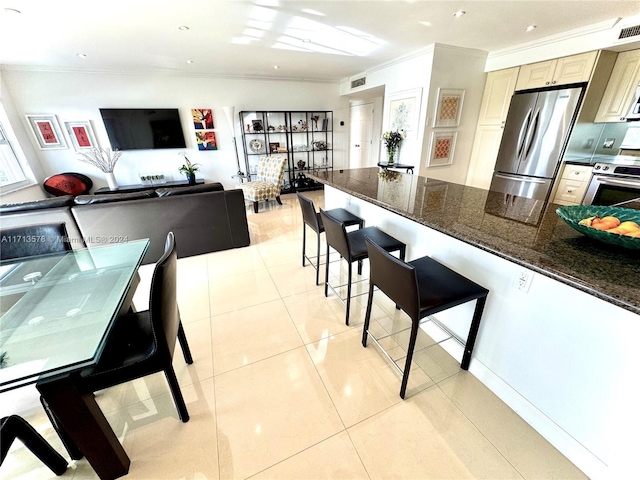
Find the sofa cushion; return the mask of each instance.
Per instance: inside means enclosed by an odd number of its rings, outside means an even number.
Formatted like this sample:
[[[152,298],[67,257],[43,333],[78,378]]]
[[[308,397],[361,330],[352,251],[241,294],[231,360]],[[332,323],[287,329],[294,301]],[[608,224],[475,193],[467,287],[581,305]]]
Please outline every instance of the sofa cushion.
[[[201,184],[185,187],[172,187],[162,188],[156,189],[156,194],[160,197],[176,195],[181,195],[205,192],[216,191],[224,191],[224,188],[222,184],[218,182],[210,183]]]
[[[0,204],[0,213],[20,212],[22,211],[37,210],[49,208],[55,208],[73,205],[74,196],[70,195],[66,195],[53,198],[46,198],[33,201],[9,204]]]
[[[130,200],[146,198],[155,197],[156,195],[154,190],[145,190],[145,191],[125,193],[120,193],[97,195],[83,195],[75,197],[74,203],[77,205],[82,205],[106,203]]]

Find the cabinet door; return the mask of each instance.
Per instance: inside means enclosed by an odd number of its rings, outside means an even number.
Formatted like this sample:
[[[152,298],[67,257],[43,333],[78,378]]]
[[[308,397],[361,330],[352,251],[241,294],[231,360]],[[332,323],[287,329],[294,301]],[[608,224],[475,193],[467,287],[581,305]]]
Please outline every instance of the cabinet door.
[[[490,126],[479,126],[476,131],[474,142],[466,184],[467,185],[479,188],[488,189],[491,183],[492,178],[503,132],[502,125],[492,125]]]
[[[640,50],[625,52],[619,54],[615,64],[604,94],[598,111],[596,115],[595,122],[622,122],[626,121],[626,114],[632,101],[634,93],[640,79]]]
[[[535,63],[521,66],[516,87],[516,90],[522,90],[545,87],[550,85],[556,68],[557,60],[550,60],[548,61]]]
[[[559,85],[583,82],[586,82],[590,80],[597,56],[597,51],[582,54],[559,58],[556,66],[552,81],[552,85]]]
[[[561,179],[554,199],[554,203],[565,205],[577,205],[581,203],[587,188],[588,182],[575,181],[570,179]]]
[[[484,92],[478,125],[498,125],[503,124],[506,118],[510,102],[511,97],[515,89],[515,85],[518,77],[519,67],[512,68],[488,73]]]

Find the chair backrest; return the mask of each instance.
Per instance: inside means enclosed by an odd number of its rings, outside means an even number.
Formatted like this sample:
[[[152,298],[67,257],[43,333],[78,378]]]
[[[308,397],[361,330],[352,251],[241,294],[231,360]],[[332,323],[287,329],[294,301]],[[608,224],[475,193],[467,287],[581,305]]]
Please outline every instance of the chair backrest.
[[[71,245],[66,228],[65,223],[57,223],[53,224],[44,224],[9,228],[0,230],[0,261],[6,261],[48,254],[63,253],[71,250]]]
[[[173,232],[169,232],[166,238],[164,253],[155,266],[151,282],[149,313],[158,350],[169,355],[172,359],[178,332],[180,318],[177,301],[177,252],[175,238]]]
[[[320,208],[320,213],[325,231],[326,239],[327,244],[333,248],[344,258],[349,262],[352,261],[350,245],[348,237],[344,223],[336,219]]]
[[[415,267],[395,257],[383,249],[369,238],[365,236],[370,266],[370,283],[376,286],[390,298],[404,311],[415,319],[419,318],[420,305],[418,281]]]
[[[303,217],[303,221],[318,233],[322,233],[318,219],[318,215],[316,211],[314,206],[313,201],[297,192],[297,195],[302,212]]]
[[[286,157],[274,156],[267,156],[261,158],[258,165],[258,169],[256,179],[258,181],[263,181],[273,183],[279,187],[282,185],[287,159]]]

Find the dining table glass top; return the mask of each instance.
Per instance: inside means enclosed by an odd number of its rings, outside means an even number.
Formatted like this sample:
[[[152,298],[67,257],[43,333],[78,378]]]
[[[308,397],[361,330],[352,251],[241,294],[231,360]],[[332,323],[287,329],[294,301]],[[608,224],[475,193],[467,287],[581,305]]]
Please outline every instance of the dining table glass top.
[[[103,349],[106,339],[117,315],[129,308],[126,300],[133,284],[137,282],[137,271],[149,245],[148,239],[123,243],[109,244],[57,254],[24,258],[0,265],[0,391],[7,390],[46,378],[76,370],[95,363]]]

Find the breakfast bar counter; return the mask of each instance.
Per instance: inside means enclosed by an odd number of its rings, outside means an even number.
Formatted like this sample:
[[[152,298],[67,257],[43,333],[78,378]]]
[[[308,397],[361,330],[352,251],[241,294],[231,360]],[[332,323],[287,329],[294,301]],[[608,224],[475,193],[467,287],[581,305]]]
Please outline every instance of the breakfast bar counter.
[[[516,197],[511,198],[512,205],[505,204],[505,194],[413,175],[405,175],[395,172],[383,174],[380,179],[378,168],[359,169],[324,172],[318,172],[310,176],[320,182],[455,238],[564,283],[640,315],[640,251],[604,244],[586,237],[569,227],[555,213],[559,205]]]
[[[325,186],[324,202],[327,209],[342,207],[364,219],[367,226],[376,226],[407,244],[407,260],[428,255],[490,290],[469,370],[590,478],[629,478],[637,475],[636,457],[637,433],[640,429],[640,395],[633,379],[637,378],[637,340],[640,336],[640,251],[597,242],[570,228],[556,213],[558,205],[378,168],[366,168],[328,172],[319,171],[310,176]],[[468,331],[471,307],[458,306],[436,318],[454,333]],[[446,350],[459,361],[461,357],[453,348]]]

